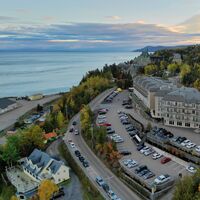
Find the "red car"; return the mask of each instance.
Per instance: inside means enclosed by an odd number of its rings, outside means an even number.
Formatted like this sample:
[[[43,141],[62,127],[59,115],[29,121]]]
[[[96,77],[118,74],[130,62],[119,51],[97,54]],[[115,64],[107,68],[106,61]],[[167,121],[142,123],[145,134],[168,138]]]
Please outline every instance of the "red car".
[[[109,123],[104,123],[102,124],[98,124],[98,126],[103,126],[108,127],[106,126],[111,126],[111,124]]]
[[[161,160],[161,164],[164,164],[172,160],[170,159],[172,158],[167,157],[163,157]]]

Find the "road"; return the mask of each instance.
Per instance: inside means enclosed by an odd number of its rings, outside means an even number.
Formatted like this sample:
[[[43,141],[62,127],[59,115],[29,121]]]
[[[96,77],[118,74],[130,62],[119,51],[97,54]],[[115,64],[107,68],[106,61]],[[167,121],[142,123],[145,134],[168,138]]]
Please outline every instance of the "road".
[[[119,197],[123,200],[141,200],[141,198],[139,197],[131,190],[117,177],[106,167],[103,163],[91,150],[87,145],[83,139],[81,135],[76,136],[78,135],[70,134],[68,131],[63,139],[64,139],[65,142],[70,150],[73,156],[77,162],[82,168],[90,180],[95,184],[97,188],[105,199],[108,199],[107,194],[96,184],[95,179],[96,176],[100,176],[108,183],[111,188],[117,195]],[[90,165],[90,167],[86,168],[86,169],[82,167],[81,163],[78,160],[74,155],[73,150],[70,146],[68,142],[68,140],[72,140],[75,144],[76,146],[81,152],[85,158],[89,161]],[[107,90],[96,98],[89,104],[92,110],[98,108],[103,99],[111,92],[111,90]],[[79,121],[80,115],[81,114],[77,114],[72,120]]]
[[[59,95],[49,95],[51,96],[47,96],[40,100],[31,101],[21,100],[18,101],[21,106],[13,110],[6,113],[0,115],[0,131],[5,129],[11,126],[22,116],[29,111],[37,107],[38,104],[43,105],[54,100],[59,98],[61,96]]]
[[[83,199],[82,194],[81,184],[78,178],[73,171],[70,170],[70,183],[66,185],[63,185],[64,190],[65,194],[65,196],[63,197],[61,197],[57,200],[64,200],[68,199],[73,200],[81,200]],[[57,139],[59,140],[54,141],[46,150],[47,153],[52,157],[56,159],[62,160],[64,162],[66,161],[60,157],[59,154],[58,147],[62,140],[61,139]],[[67,163],[66,164],[67,166]]]

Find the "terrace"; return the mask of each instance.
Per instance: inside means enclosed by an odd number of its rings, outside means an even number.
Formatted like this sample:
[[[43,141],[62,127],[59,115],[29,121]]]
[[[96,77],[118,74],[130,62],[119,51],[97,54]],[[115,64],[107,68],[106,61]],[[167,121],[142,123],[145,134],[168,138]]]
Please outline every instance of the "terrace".
[[[11,167],[6,169],[6,173],[9,180],[15,187],[18,193],[26,193],[31,191],[35,191],[36,190],[38,186],[38,182],[33,181],[28,175],[24,173],[22,169],[19,167]]]

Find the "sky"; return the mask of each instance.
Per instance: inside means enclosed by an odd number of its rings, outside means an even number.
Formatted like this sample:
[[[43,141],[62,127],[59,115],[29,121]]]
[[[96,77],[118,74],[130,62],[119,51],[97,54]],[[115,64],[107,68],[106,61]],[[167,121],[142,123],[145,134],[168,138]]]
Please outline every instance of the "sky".
[[[181,45],[196,44],[200,43],[200,0],[107,0],[5,0],[0,0],[0,50],[32,49],[49,50],[62,50],[77,51],[81,50],[118,51],[128,51],[149,45],[165,45],[169,46],[174,45]]]

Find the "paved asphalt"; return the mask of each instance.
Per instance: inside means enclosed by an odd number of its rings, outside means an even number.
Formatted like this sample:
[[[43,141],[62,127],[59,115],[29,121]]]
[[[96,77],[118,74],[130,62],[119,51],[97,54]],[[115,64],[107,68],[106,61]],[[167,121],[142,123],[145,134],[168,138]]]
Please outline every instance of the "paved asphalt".
[[[123,200],[140,200],[141,198],[139,197],[131,190],[104,165],[101,161],[91,150],[84,141],[81,135],[75,135],[68,132],[67,132],[64,138],[63,138],[65,142],[69,148],[71,152],[73,157],[77,160],[77,162],[82,168],[90,180],[94,183],[97,188],[105,198],[105,199],[109,199],[106,193],[99,187],[95,181],[95,176],[100,176],[108,183],[111,188],[117,195],[119,197]],[[74,155],[73,151],[75,150],[71,148],[71,147],[68,142],[68,140],[72,140],[75,144],[77,149],[79,149],[84,157],[89,161],[90,165],[90,167],[86,168],[86,169],[82,167],[81,163],[79,161]],[[99,106],[101,102],[104,98],[106,96],[111,92],[111,90],[107,90],[96,98],[89,104],[92,110],[94,110],[99,107]],[[80,115],[81,114],[77,114],[72,120],[73,121],[74,120],[79,121]]]
[[[81,200],[83,199],[83,195],[81,187],[81,184],[78,178],[72,170],[70,170],[70,183],[66,185],[63,185],[64,191],[65,192],[65,196],[58,199],[56,200]],[[47,148],[46,152],[54,158],[57,159],[62,159],[59,155],[58,147],[61,141],[61,139],[59,139],[55,141]],[[65,160],[62,161],[65,162]]]
[[[13,110],[6,113],[0,115],[0,131],[5,129],[9,127],[15,123],[18,119],[20,117],[26,113],[34,108],[36,108],[38,104],[43,105],[54,100],[59,98],[61,96],[59,95],[48,95],[50,96],[45,96],[43,99],[32,101],[21,100],[17,101],[20,105],[21,106]]]

